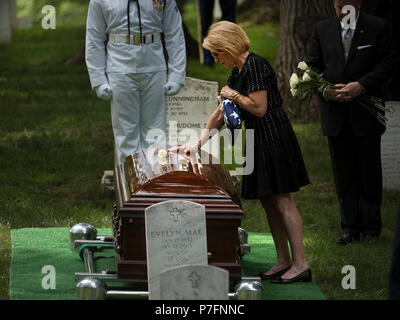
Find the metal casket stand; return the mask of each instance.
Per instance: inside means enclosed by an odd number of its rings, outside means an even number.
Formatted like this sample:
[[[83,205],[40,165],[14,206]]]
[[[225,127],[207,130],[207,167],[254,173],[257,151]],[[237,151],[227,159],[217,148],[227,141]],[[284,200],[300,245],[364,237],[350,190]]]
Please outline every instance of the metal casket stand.
[[[114,250],[114,237],[110,236],[97,236],[97,228],[85,223],[80,223],[70,228],[70,249],[78,252],[85,265],[86,273],[79,272],[75,273],[75,281],[79,281],[77,285],[77,298],[80,300],[103,300],[108,298],[131,299],[148,299],[147,282],[133,279],[123,279],[119,278],[117,272],[108,270],[97,273],[95,269],[94,256],[94,252],[100,252],[104,250]],[[259,277],[242,277],[240,282],[235,287],[234,292],[228,293],[229,299],[248,300],[262,300],[264,295],[264,289]],[[238,256],[242,257],[245,253],[250,252],[250,247],[247,243],[247,233],[243,228],[238,228],[238,232],[240,243],[238,250]],[[118,283],[125,283],[124,289],[114,290],[111,285]],[[140,290],[132,290],[135,288],[140,288]]]

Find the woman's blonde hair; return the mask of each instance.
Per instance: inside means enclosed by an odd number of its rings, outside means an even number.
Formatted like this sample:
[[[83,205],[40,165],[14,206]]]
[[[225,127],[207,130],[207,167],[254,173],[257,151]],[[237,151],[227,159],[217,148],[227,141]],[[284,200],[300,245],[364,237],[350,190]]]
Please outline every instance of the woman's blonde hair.
[[[241,54],[249,50],[250,46],[250,41],[243,29],[238,25],[234,23],[226,21],[220,21],[220,22],[213,24],[210,28],[206,37],[203,41],[203,47],[213,52],[225,52],[229,53],[233,58],[237,57]]]

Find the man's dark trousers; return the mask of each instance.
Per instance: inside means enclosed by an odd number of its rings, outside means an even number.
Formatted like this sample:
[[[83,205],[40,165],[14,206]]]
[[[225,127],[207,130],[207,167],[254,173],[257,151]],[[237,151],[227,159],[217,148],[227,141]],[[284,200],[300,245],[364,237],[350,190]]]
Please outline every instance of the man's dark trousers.
[[[328,137],[331,158],[337,194],[340,206],[341,224],[343,231],[357,236],[361,233],[365,236],[379,236],[381,229],[381,213],[380,211],[382,196],[381,144],[381,135],[358,136],[354,132],[350,125],[345,125],[341,132],[338,136],[332,136]]]
[[[201,30],[203,40],[207,36],[207,32],[213,21],[214,0],[199,0],[199,7],[201,19]],[[227,20],[225,21],[235,22],[236,4],[236,0],[220,0],[219,2],[221,7],[222,15],[221,20]],[[204,58],[204,64],[214,63],[214,60],[209,50],[203,48]]]

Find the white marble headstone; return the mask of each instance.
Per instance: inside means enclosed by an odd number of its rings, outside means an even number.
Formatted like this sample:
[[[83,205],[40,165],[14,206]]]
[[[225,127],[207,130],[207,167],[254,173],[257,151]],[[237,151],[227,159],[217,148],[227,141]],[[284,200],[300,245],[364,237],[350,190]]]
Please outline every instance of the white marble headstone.
[[[190,266],[177,267],[164,271],[160,276],[160,298],[163,300],[228,300],[229,284],[229,271],[214,266],[204,265],[192,265]]]
[[[381,148],[382,169],[383,177],[383,187],[388,190],[400,190],[400,102],[396,101],[386,102],[386,106],[389,111],[386,115],[388,119],[386,130],[382,137]]]
[[[154,300],[160,300],[160,274],[164,271],[173,267],[193,264],[208,265],[208,260],[206,230],[206,224],[205,207],[197,203],[183,200],[169,200],[151,206],[145,209],[146,248],[147,254],[147,265],[148,279],[149,299]]]
[[[178,94],[173,96],[167,96],[167,144],[172,146],[186,144],[196,144],[201,133],[201,130],[205,128],[208,120],[219,104],[217,97],[219,95],[218,86],[218,82],[208,81],[187,77],[184,85]],[[217,137],[215,136],[207,143],[216,144]],[[216,157],[218,156],[217,151],[212,150],[211,153]]]

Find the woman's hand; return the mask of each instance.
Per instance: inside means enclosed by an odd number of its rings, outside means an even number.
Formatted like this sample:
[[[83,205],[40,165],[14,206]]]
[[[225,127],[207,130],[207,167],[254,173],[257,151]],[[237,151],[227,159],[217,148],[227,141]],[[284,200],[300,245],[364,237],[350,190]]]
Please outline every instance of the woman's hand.
[[[198,147],[199,146],[195,145],[190,146],[184,145],[180,146],[176,146],[169,149],[168,148],[168,152],[177,153],[175,154],[181,155],[187,158],[192,158],[194,157],[196,152],[197,152]]]
[[[224,86],[221,90],[220,94],[221,100],[222,103],[223,98],[232,99],[232,95],[237,92],[238,91],[236,91],[232,89],[228,86]]]

